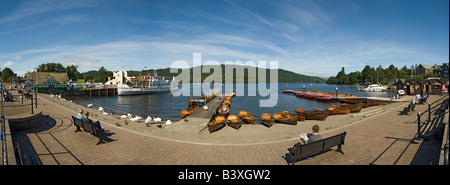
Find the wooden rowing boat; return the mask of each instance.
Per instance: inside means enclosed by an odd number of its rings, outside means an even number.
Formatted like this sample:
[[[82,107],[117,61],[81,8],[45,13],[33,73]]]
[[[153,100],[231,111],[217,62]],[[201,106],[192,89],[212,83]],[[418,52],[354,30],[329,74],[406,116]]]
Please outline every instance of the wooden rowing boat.
[[[229,107],[230,106],[224,105],[223,104],[222,108],[219,108],[217,112],[219,115],[223,115],[224,116],[228,115],[230,110]]]
[[[350,104],[352,105],[347,105],[350,110],[350,113],[356,113],[361,111],[362,107],[362,105],[360,104]]]
[[[316,97],[316,101],[327,102],[331,101],[332,99],[330,96],[326,95],[319,95]]]
[[[241,118],[240,120],[236,115],[229,115],[227,118],[227,122],[228,126],[229,126],[238,130],[241,126],[242,122]]]
[[[317,110],[315,111],[305,111],[301,108],[296,110],[297,119],[300,119],[297,117],[301,116],[305,117],[306,120],[320,120],[322,121],[326,119],[328,115],[328,112],[326,111]]]
[[[217,116],[214,120],[210,121],[207,126],[208,126],[208,129],[210,133],[214,132],[218,130],[219,130],[225,126],[227,121],[224,116]]]
[[[262,113],[261,121],[264,126],[265,124],[265,126],[270,128],[273,124],[274,123],[274,119],[270,114],[266,113],[264,113],[263,115]]]
[[[245,123],[249,124],[253,124],[255,119],[253,116],[245,111],[240,111],[239,118]]]
[[[281,118],[275,119],[273,120],[276,122],[286,124],[293,125],[297,125],[297,116],[294,114],[290,114],[287,116],[282,116]]]
[[[293,125],[297,125],[297,116],[294,114],[289,114],[289,112],[287,111],[283,111],[281,114],[279,113],[274,114],[273,117],[275,122],[287,124]]]
[[[192,112],[186,110],[186,109],[183,108],[183,109],[180,114],[181,118],[184,118]]]
[[[326,110],[330,116],[331,115],[346,114],[348,114],[350,113],[350,108],[348,106],[344,106],[334,105],[332,106],[331,106]]]

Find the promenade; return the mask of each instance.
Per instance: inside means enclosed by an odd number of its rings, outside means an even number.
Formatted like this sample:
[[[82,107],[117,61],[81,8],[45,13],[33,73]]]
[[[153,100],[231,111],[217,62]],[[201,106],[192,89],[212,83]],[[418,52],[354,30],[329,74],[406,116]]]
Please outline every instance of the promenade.
[[[167,132],[167,137],[155,128],[146,132],[142,132],[130,129],[125,126],[116,126],[116,119],[103,118],[99,115],[91,114],[93,120],[100,119],[103,127],[107,130],[104,144],[96,145],[98,139],[84,132],[76,132],[71,116],[75,115],[79,107],[75,106],[71,103],[58,103],[63,100],[53,100],[47,95],[38,94],[38,108],[34,110],[35,114],[42,111],[42,119],[26,130],[12,132],[13,141],[20,144],[22,155],[36,155],[43,165],[138,165],[178,165],[198,165],[202,164],[211,165],[286,165],[290,160],[286,150],[299,141],[292,137],[263,142],[231,143],[202,142],[202,140],[184,140],[170,136],[171,131]],[[350,123],[328,129],[321,127],[321,134],[325,138],[346,131],[347,135],[343,147],[344,155],[332,150],[317,156],[297,162],[296,165],[389,165],[436,164],[440,151],[440,147],[436,148],[436,144],[430,143],[426,139],[415,140],[417,132],[417,112],[425,112],[427,105],[417,105],[415,111],[409,115],[398,115],[408,105],[407,101],[378,107],[377,109],[363,109],[359,114],[360,118]],[[436,105],[449,97],[432,96],[427,101]],[[5,109],[17,109],[22,106],[20,102],[9,102],[5,104]],[[207,139],[220,136],[220,134],[191,133]],[[442,124],[448,124],[448,111],[441,120]],[[316,121],[308,122],[298,124],[317,124],[321,126],[321,122]],[[23,111],[30,107],[28,99],[28,105],[23,105]],[[10,115],[12,111],[6,111],[6,119]],[[336,117],[337,121],[348,117]],[[421,120],[425,120],[428,115],[426,113]],[[330,123],[335,117],[329,117]],[[401,97],[410,99],[413,97]],[[433,114],[432,119],[437,117]]]

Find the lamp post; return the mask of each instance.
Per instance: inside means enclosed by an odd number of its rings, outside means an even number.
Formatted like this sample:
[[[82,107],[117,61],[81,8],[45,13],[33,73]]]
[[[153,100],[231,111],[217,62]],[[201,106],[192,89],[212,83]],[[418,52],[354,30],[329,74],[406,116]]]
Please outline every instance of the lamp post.
[[[336,87],[336,97],[338,97],[338,87]]]

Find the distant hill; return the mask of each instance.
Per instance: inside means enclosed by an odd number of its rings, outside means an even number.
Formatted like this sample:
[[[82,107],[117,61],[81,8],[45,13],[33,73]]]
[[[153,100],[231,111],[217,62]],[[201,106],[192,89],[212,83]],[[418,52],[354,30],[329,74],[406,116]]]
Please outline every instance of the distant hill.
[[[309,76],[296,73],[282,69],[278,69],[278,82],[308,82],[321,83],[326,82],[326,80],[315,76]],[[233,82],[244,83],[248,83],[248,78],[250,77],[251,79],[255,78],[258,83],[258,67],[247,66],[233,65],[228,67],[232,67],[234,75],[233,76]],[[164,76],[170,78],[178,76],[181,73],[182,69],[178,69],[178,73],[170,73],[170,68],[166,68],[164,69],[156,69],[157,74],[160,76]],[[244,71],[244,79],[236,79],[236,70]],[[203,82],[204,79],[214,73],[213,69],[211,73],[201,73],[201,81]],[[221,64],[222,74],[222,82],[225,82],[225,66]],[[266,82],[270,82],[270,69],[266,69]],[[129,75],[133,76],[137,76],[141,71],[135,71],[127,71]],[[95,71],[89,71],[82,74],[89,74],[95,77],[96,76]],[[193,71],[193,67],[189,68],[191,76],[191,83],[193,82],[192,77]],[[249,71],[255,71],[255,75],[249,75]],[[200,71],[205,66],[196,66],[197,69],[201,67]]]

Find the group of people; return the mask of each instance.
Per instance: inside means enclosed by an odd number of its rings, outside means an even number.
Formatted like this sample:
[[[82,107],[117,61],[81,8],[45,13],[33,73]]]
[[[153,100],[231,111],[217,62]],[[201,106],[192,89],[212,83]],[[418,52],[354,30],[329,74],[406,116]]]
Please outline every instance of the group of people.
[[[99,130],[104,131],[104,128],[102,128],[99,121],[95,121],[95,122],[89,118],[89,112],[87,111],[85,112],[81,109],[80,108],[76,117],[78,119],[82,120],[84,122],[92,124],[96,126]]]

